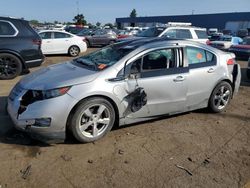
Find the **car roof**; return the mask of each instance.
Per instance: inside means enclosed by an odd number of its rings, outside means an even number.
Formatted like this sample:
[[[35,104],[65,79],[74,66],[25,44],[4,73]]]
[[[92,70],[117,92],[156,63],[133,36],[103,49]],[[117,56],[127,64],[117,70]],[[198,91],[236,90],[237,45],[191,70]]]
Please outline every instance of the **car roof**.
[[[6,17],[0,16],[0,20],[25,20],[23,19],[12,17]]]
[[[199,47],[204,49],[208,49],[213,52],[217,53],[221,53],[220,50],[217,49],[202,43],[185,39],[181,39],[169,38],[166,37],[162,38],[156,37],[154,38],[149,38],[137,39],[124,42],[122,42],[115,44],[117,48],[128,49],[135,50],[140,48],[141,49],[146,49],[162,47],[173,46],[194,46]]]
[[[154,38],[150,38],[136,39],[118,43],[118,44],[122,45],[119,47],[126,48],[130,48],[134,49],[142,46],[149,45],[153,45],[157,43],[157,44],[161,44],[165,45],[167,43],[171,44],[176,43],[183,41],[188,41],[184,39],[178,39],[163,37],[156,37]],[[198,42],[194,42],[192,43],[196,43]],[[198,44],[200,44],[199,42]]]
[[[190,25],[191,26],[187,25],[167,25],[167,24],[164,26],[154,26],[157,28],[166,28],[164,29],[169,28],[177,28],[190,29],[190,28],[202,30],[206,30],[206,28],[199,27]]]
[[[62,33],[71,34],[71,33],[65,31],[55,30],[42,30],[37,33],[48,32],[58,32]]]

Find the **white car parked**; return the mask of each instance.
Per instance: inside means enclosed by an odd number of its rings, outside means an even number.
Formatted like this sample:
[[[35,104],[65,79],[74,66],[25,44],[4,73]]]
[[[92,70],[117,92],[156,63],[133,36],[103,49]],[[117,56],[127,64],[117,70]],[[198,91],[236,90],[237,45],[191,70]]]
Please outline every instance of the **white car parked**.
[[[46,30],[44,31],[39,32],[39,34],[42,39],[42,43],[41,47],[43,54],[69,54],[69,55],[74,57],[79,55],[79,53],[84,52],[88,49],[87,48],[86,42],[85,42],[79,37],[70,33],[63,31]]]

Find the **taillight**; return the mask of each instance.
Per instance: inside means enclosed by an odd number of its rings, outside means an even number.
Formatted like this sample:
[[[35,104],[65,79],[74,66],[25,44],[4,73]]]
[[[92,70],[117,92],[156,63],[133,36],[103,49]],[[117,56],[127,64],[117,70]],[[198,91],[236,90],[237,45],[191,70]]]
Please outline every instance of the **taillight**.
[[[42,44],[42,41],[38,39],[34,39],[33,38],[32,43],[39,46]]]
[[[211,41],[209,40],[207,40],[206,43],[207,45],[211,45]]]
[[[234,63],[234,59],[228,59],[227,61],[227,65],[233,65]]]

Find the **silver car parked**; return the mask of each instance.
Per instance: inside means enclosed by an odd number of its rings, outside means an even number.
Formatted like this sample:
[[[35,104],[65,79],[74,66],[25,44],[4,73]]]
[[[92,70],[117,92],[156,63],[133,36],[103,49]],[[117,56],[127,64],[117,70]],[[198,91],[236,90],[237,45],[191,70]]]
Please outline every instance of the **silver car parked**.
[[[230,100],[238,91],[240,82],[240,66],[235,62],[233,54],[224,52],[200,43],[182,40],[143,39],[115,44],[65,63],[55,65],[41,69],[23,78],[12,90],[8,98],[8,112],[16,127],[21,130],[30,132],[33,137],[50,139],[65,139],[66,130],[71,130],[76,139],[82,142],[91,142],[99,139],[112,129],[114,124],[124,125],[151,119],[164,115],[169,115],[208,107],[214,112],[221,112],[226,108]]]

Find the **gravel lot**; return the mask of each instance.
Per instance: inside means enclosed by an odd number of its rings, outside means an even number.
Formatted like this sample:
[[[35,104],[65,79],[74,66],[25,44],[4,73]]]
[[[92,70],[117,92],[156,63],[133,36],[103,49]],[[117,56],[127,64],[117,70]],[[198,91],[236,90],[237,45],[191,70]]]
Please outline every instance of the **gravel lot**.
[[[105,137],[98,142],[87,144],[79,144],[71,137],[64,144],[47,145],[31,139],[26,135],[14,130],[11,122],[3,109],[10,90],[21,77],[8,81],[0,81],[0,188],[11,187],[93,187],[119,187],[123,188],[132,187],[214,187],[250,187],[250,83],[245,74],[247,62],[239,61],[242,67],[242,82],[239,94],[234,98],[226,112],[219,114],[212,114],[202,110],[183,114],[113,130]],[[49,56],[42,66],[46,66],[71,59],[66,56]],[[38,69],[34,67],[31,71]],[[87,51],[96,50],[93,48]]]

